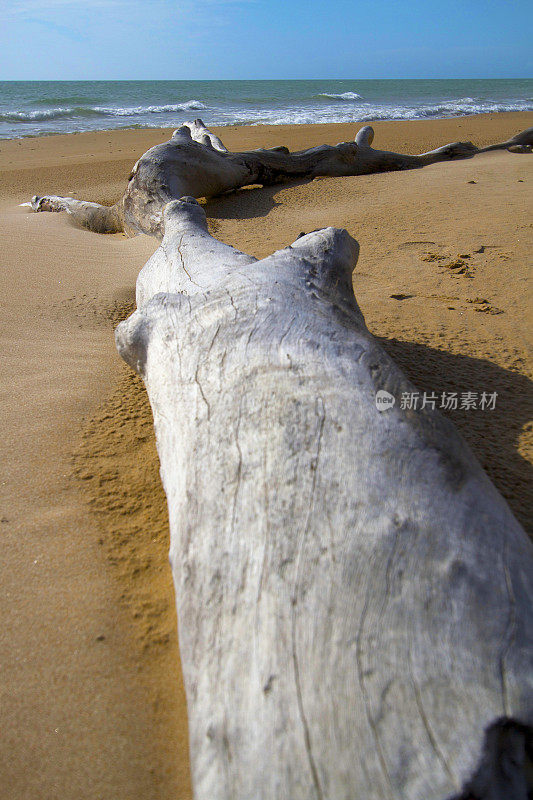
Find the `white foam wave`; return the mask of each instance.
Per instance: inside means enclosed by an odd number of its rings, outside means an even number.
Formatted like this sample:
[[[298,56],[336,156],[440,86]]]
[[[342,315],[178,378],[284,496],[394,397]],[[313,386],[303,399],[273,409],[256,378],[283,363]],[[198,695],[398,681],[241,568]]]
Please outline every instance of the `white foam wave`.
[[[362,96],[354,92],[346,92],[338,94],[332,93],[320,93],[317,97],[324,97],[332,99],[337,99],[345,101],[355,100],[362,99]]]
[[[0,121],[18,123],[45,122],[65,118],[69,119],[99,117],[138,117],[150,114],[175,113],[186,111],[205,110],[206,106],[198,100],[191,100],[183,103],[164,105],[142,106],[128,108],[99,106],[62,107],[27,111],[21,111],[14,109],[0,112]]]
[[[109,116],[141,116],[147,114],[176,113],[181,111],[198,110],[204,110],[208,107],[199,100],[190,100],[183,103],[160,105],[129,107],[118,107],[95,106],[94,110],[102,114]]]
[[[325,102],[325,94],[314,99],[273,106],[273,98],[252,104],[236,101],[228,104],[223,101],[210,102],[208,107],[197,98],[178,103],[124,107],[119,105],[103,106],[59,104],[53,107],[36,109],[0,107],[0,139],[28,135],[37,136],[45,134],[130,127],[174,127],[193,115],[195,111],[201,111],[207,125],[292,125],[326,123],[349,123],[358,124],[380,120],[406,120],[447,118],[484,113],[496,113],[512,111],[533,111],[533,100],[510,98],[499,101],[489,98],[480,99],[467,96],[456,99],[452,97],[427,103],[407,100],[394,102],[373,102],[360,98],[345,102],[333,97]],[[356,93],[342,93],[345,97]]]
[[[74,109],[59,107],[40,111],[37,110],[24,112],[16,110],[10,110],[0,113],[0,120],[12,122],[31,122],[52,120],[67,116],[73,113]]]

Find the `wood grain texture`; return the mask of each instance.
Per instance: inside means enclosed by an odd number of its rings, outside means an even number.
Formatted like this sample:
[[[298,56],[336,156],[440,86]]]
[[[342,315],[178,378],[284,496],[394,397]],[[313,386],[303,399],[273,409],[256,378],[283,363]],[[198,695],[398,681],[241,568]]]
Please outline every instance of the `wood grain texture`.
[[[372,800],[527,799],[531,790],[532,710],[531,609],[533,582],[532,545],[452,424],[435,411],[377,410],[374,395],[382,389],[396,396],[414,389],[366,328],[350,285],[359,247],[346,231],[329,228],[303,236],[290,246],[258,262],[209,236],[202,209],[190,197],[167,203],[159,221],[162,243],[140,274],[137,285],[138,310],[116,330],[118,351],[144,377],[152,407],[171,530],[171,561],[176,591],[181,653],[188,702],[192,775],[196,800]],[[371,133],[360,133],[360,146],[370,146]]]

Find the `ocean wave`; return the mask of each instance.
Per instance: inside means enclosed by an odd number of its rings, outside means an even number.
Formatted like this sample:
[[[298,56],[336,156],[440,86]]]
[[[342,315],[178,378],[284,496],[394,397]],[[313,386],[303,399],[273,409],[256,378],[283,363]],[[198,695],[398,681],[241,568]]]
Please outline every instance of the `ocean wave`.
[[[315,96],[318,98],[322,98],[335,99],[346,101],[362,99],[362,96],[354,92],[346,92],[338,94],[330,93],[321,93]]]
[[[459,100],[430,105],[411,106],[362,102],[341,108],[337,106],[317,106],[309,108],[259,109],[255,112],[236,109],[220,114],[213,114],[212,118],[206,120],[206,124],[221,125],[288,125],[334,123],[363,123],[377,121],[449,118],[486,113],[496,113],[514,111],[533,111],[533,103],[522,101],[504,103],[471,101],[465,97]]]
[[[331,123],[347,123],[356,126],[381,120],[407,120],[449,118],[486,113],[496,113],[518,111],[533,111],[533,99],[508,97],[500,100],[489,97],[479,98],[467,96],[435,98],[417,101],[406,98],[376,102],[360,98],[345,102],[324,95],[311,101],[307,98],[286,103],[270,97],[261,104],[258,99],[254,108],[240,98],[228,103],[221,99],[207,105],[196,98],[178,103],[149,105],[143,97],[139,105],[123,106],[114,97],[109,105],[58,103],[51,107],[0,105],[0,139],[31,135],[38,136],[46,134],[118,129],[128,127],[157,128],[176,127],[186,119],[201,114],[208,126],[249,125],[293,125]]]
[[[174,113],[182,111],[197,110],[204,110],[208,107],[200,101],[196,100],[191,100],[183,103],[160,105],[129,107],[122,108],[95,106],[94,110],[107,116],[139,116],[147,114]]]
[[[96,117],[100,115],[91,108],[79,107],[81,108],[56,108],[40,111],[29,111],[25,112],[19,111],[9,111],[0,113],[0,121],[11,122],[29,123],[40,122],[55,120],[66,118],[83,117]]]
[[[0,122],[25,123],[31,123],[65,119],[101,117],[135,117],[150,114],[175,113],[183,111],[202,110],[208,108],[198,100],[191,100],[183,103],[164,105],[141,106],[126,108],[116,107],[94,106],[61,107],[39,110],[26,111],[10,110],[0,113]]]
[[[395,108],[379,108],[365,109],[353,116],[353,120],[360,122],[405,120],[442,119],[447,119],[480,114],[498,113],[522,111],[533,111],[533,104],[526,105],[508,104],[486,104],[469,105],[450,104],[435,106],[428,106],[420,108],[411,107]]]
[[[481,101],[470,98],[462,98],[458,100],[447,101],[437,104],[430,104],[419,107],[409,107],[398,110],[405,119],[428,118],[446,118],[476,114],[499,113],[518,111],[533,111],[533,105],[527,101],[505,102],[500,102],[487,100]]]

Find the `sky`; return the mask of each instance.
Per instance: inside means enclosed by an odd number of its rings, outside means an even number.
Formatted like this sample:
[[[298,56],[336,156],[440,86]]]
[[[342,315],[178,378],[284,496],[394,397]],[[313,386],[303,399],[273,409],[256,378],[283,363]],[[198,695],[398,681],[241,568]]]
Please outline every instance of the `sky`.
[[[0,80],[137,80],[362,78],[533,78],[533,3],[529,0],[417,0],[364,2],[344,0],[311,0],[305,3],[292,0],[77,0],[0,0]]]

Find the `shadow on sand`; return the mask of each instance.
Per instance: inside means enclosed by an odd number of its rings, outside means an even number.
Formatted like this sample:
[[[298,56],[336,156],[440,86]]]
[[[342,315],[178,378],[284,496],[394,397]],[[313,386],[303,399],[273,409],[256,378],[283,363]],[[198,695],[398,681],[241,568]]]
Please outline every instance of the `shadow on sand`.
[[[291,188],[309,183],[312,179],[304,179],[263,186],[251,186],[207,200],[203,206],[208,219],[249,219],[267,216],[274,207],[281,205],[274,199],[276,194],[282,189]]]
[[[502,368],[489,361],[468,356],[456,355],[416,343],[376,337],[387,352],[420,391],[433,392],[439,396],[443,392],[477,392],[479,397],[482,392],[498,392],[494,411],[474,409],[443,412],[454,423],[501,494],[505,497],[517,519],[533,539],[533,466],[519,452],[520,435],[533,427],[533,383],[522,374]]]

